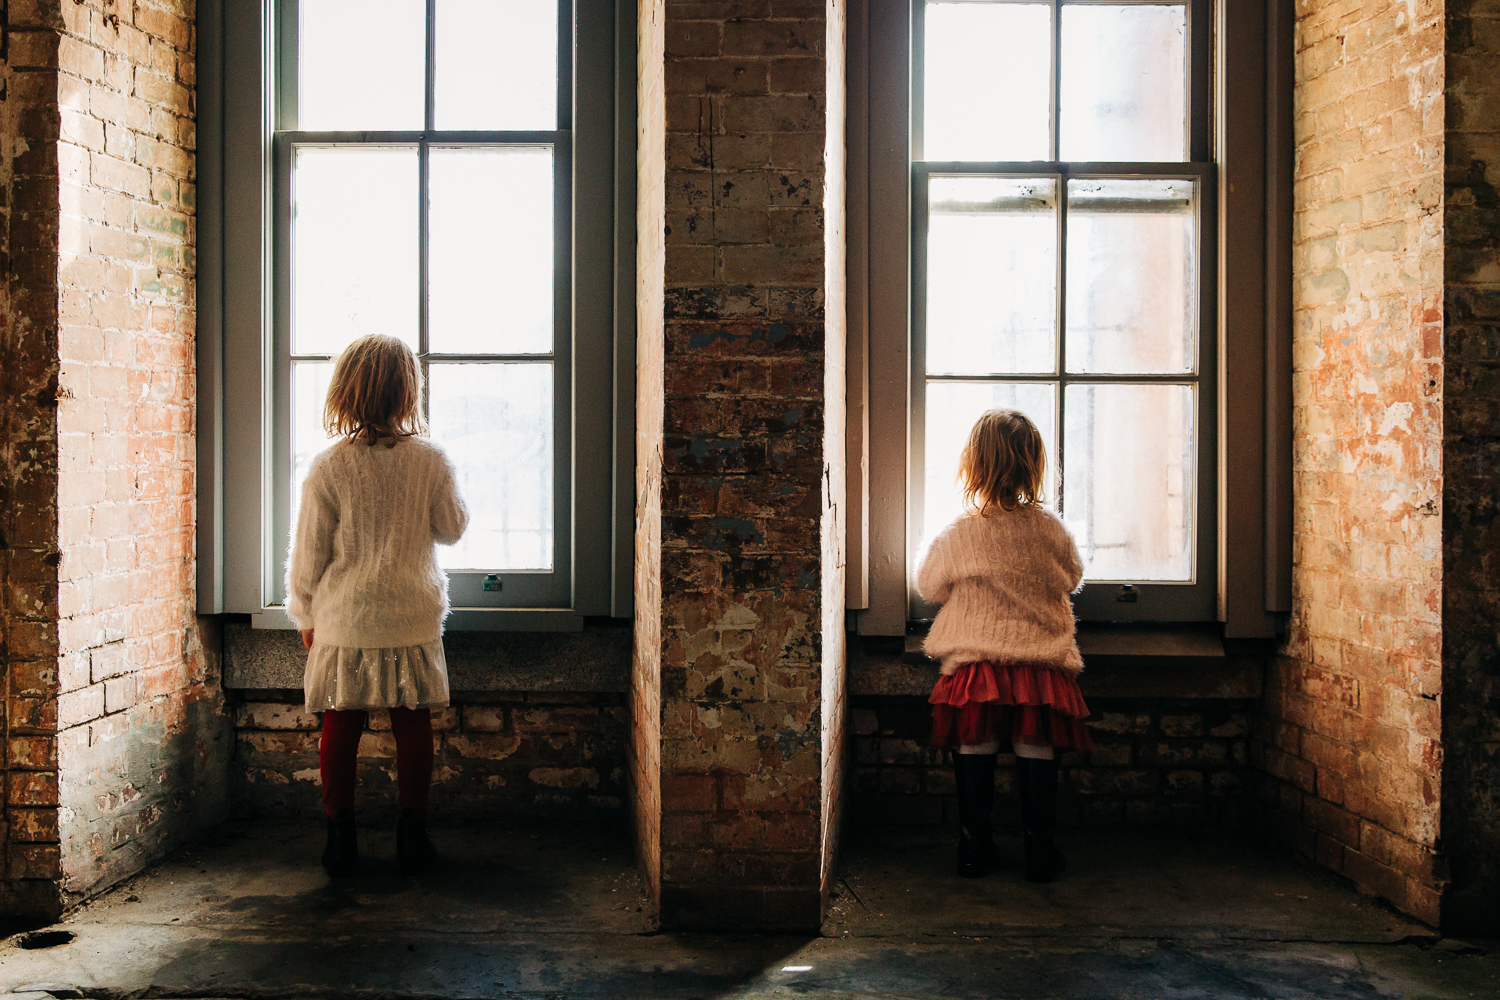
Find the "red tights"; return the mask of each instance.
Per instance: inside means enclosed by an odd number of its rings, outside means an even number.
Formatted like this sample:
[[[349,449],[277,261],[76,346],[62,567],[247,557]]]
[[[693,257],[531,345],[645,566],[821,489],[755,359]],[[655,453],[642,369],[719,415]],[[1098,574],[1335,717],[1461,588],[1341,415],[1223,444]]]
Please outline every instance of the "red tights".
[[[329,710],[324,712],[320,746],[320,764],[326,814],[332,816],[354,807],[358,745],[368,718],[368,710]],[[425,810],[428,803],[433,757],[431,714],[429,709],[390,708],[389,715],[397,749],[397,776],[399,803],[402,809]]]

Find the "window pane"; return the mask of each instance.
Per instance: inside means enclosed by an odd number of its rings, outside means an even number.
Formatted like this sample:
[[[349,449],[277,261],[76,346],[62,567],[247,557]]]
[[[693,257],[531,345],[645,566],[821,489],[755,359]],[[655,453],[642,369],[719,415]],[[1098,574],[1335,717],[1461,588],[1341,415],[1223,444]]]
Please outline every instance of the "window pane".
[[[298,128],[305,130],[419,130],[424,127],[425,89],[425,3],[421,0],[361,0],[357,5],[345,0],[299,0],[298,71]]]
[[[418,158],[416,148],[301,148],[294,151],[292,169],[291,244],[293,353],[334,354],[358,335],[380,333],[400,338],[416,348],[418,328]]]
[[[1086,579],[1096,581],[1190,581],[1192,577],[1195,429],[1195,388],[1187,385],[1073,385],[1065,391],[1064,519],[1074,535],[1083,558]]]
[[[1051,143],[1050,63],[1051,57],[1050,5],[1033,3],[931,2],[925,8],[925,50],[923,56],[923,158],[930,161],[971,160],[985,161],[1050,160]]]
[[[1055,372],[1056,365],[1056,182],[1052,179],[967,178],[935,177],[930,181],[927,276],[926,365],[930,373],[970,374]]]
[[[1048,384],[1024,383],[930,382],[926,388],[923,539],[928,539],[962,512],[962,497],[956,480],[960,453],[975,422],[985,411],[996,408],[1016,409],[1027,415],[1038,427],[1048,451],[1048,483],[1055,482],[1055,409],[1056,387]],[[1049,485],[1048,496],[1055,497],[1055,490]]]
[[[491,148],[431,150],[429,324],[431,350],[440,353],[549,353],[553,348],[554,262],[553,251],[553,157],[550,148]]]
[[[458,486],[471,514],[470,527],[456,546],[438,549],[442,565],[449,570],[551,570],[553,561],[553,367],[548,363],[434,364],[429,369],[429,417],[432,437],[446,449],[458,472]]]
[[[551,130],[557,128],[557,4],[542,0],[436,0],[435,128],[452,130]]]
[[[334,365],[329,362],[294,362],[291,369],[292,453],[291,523],[294,531],[301,497],[302,486],[313,458],[333,442],[323,430],[322,421],[325,400]]]
[[[1197,266],[1195,240],[1194,182],[1187,180],[1078,180],[1069,182],[1066,338],[1068,371],[1090,373],[1176,373],[1193,371],[1196,365]]]
[[[1061,28],[1060,157],[1068,161],[1181,161],[1186,159],[1186,6],[1179,4],[1085,5],[1063,6]]]

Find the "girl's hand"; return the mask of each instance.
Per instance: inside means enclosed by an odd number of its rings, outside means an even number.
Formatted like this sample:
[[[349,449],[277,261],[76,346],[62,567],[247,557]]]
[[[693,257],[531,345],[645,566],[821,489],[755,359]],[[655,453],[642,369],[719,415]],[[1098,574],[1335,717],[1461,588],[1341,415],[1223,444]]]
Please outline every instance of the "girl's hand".
[[[310,650],[314,640],[314,629],[301,630],[301,637],[305,648]]]

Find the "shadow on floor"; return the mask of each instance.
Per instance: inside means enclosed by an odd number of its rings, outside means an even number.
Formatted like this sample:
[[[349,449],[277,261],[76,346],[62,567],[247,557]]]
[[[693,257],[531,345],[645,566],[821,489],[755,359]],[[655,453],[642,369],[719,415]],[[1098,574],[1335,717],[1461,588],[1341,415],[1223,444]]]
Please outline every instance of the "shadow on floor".
[[[1445,941],[1328,876],[1230,842],[1111,837],[1065,839],[1070,871],[1052,886],[1029,886],[1012,869],[975,882],[954,878],[952,846],[943,834],[864,837],[847,846],[822,937],[654,932],[628,842],[612,831],[594,828],[532,829],[474,824],[434,831],[446,859],[432,874],[412,879],[397,873],[389,831],[361,831],[366,866],[360,877],[332,884],[318,866],[321,830],[309,826],[239,825],[112,890],[49,930],[75,934],[70,943],[27,950],[14,938],[0,947],[0,989],[54,996],[123,997],[737,997],[1201,997],[1500,997],[1500,949],[1484,943]]]

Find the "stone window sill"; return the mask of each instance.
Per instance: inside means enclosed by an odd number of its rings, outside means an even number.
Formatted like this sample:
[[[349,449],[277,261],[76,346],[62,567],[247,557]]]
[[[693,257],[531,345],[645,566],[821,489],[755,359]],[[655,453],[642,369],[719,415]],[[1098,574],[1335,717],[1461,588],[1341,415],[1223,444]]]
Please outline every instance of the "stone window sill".
[[[626,627],[590,627],[574,632],[448,632],[444,639],[451,689],[457,699],[464,693],[510,691],[624,692],[629,688],[632,631]],[[256,628],[244,620],[225,623],[224,686],[232,690],[301,690],[306,657],[298,633],[290,630]]]
[[[1217,623],[1155,624],[1151,625],[1082,623],[1077,638],[1086,664],[1080,683],[1086,697],[1115,698],[1193,698],[1251,700],[1260,698],[1268,642],[1225,640]],[[850,656],[850,691],[854,694],[889,695],[926,695],[937,678],[938,665],[921,651],[925,630],[908,634],[898,650],[896,640],[855,643]]]

